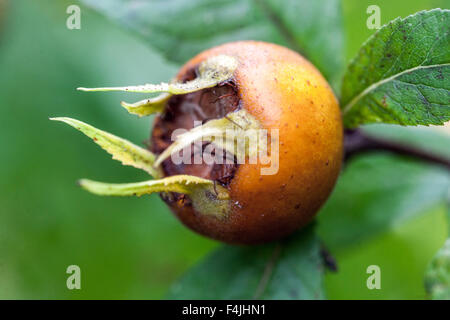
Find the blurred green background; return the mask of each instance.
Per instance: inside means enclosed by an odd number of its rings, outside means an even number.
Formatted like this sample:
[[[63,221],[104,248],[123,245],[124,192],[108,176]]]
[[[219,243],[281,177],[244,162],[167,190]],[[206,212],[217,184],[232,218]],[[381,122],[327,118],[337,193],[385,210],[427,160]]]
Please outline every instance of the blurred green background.
[[[74,182],[83,177],[112,182],[127,182],[148,179],[143,172],[122,166],[82,135],[62,125],[48,121],[50,116],[71,116],[138,143],[147,140],[151,125],[148,120],[128,115],[118,104],[129,97],[119,93],[101,94],[88,94],[75,91],[78,86],[137,84],[169,80],[178,67],[167,62],[138,39],[82,5],[82,30],[66,29],[66,7],[76,1],[15,0],[0,8],[0,141],[2,148],[0,163],[0,299],[102,299],[106,298],[161,299],[173,281],[218,244],[193,233],[179,223],[156,195],[139,198],[104,198],[91,195],[79,189]],[[329,298],[421,299],[425,296],[422,281],[425,267],[447,235],[444,219],[444,207],[440,207],[400,227],[393,226],[386,234],[376,237],[368,245],[355,247],[336,254],[340,269],[340,273],[327,275],[326,283]],[[366,7],[371,4],[380,5],[382,24],[398,16],[405,16],[420,10],[438,7],[449,8],[449,0],[376,1],[343,0],[346,27],[347,59],[351,58],[365,39],[374,31],[366,28]],[[370,291],[366,287],[366,267],[371,264],[381,265],[383,272],[383,290]],[[70,291],[66,287],[66,267],[72,264],[80,265],[82,274],[82,289]]]

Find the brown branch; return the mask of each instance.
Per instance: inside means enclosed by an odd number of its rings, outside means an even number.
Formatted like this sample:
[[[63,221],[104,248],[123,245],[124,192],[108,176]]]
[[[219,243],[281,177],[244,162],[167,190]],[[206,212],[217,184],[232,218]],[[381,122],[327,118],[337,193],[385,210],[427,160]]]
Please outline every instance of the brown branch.
[[[368,135],[357,129],[358,130],[346,130],[344,137],[345,161],[346,161],[359,154],[376,151],[385,151],[405,156],[440,165],[450,170],[450,159],[416,147],[409,145],[402,144],[397,142],[375,137]]]

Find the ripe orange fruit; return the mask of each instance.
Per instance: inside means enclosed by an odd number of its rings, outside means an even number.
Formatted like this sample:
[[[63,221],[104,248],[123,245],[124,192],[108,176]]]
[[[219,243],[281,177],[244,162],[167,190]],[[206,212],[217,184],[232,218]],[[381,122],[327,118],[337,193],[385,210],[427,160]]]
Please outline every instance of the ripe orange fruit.
[[[151,138],[152,144],[151,151],[159,155],[169,146],[172,132],[178,128],[193,129],[195,120],[205,123],[212,119],[218,119],[242,109],[256,119],[262,128],[269,130],[278,129],[278,170],[275,174],[261,175],[261,169],[269,166],[261,163],[225,164],[174,164],[169,157],[161,163],[164,176],[187,174],[209,179],[228,190],[230,197],[230,210],[224,217],[201,213],[193,207],[189,195],[166,194],[162,197],[181,221],[190,228],[203,235],[226,242],[248,244],[266,242],[289,234],[310,222],[329,196],[339,175],[343,153],[343,130],[339,104],[328,83],[313,65],[298,53],[274,44],[251,41],[242,41],[222,45],[203,52],[190,60],[182,67],[177,76],[178,81],[186,82],[195,78],[199,64],[213,56],[224,55],[236,58],[238,64],[231,79],[212,88],[181,95],[171,96],[162,114],[156,118]]]

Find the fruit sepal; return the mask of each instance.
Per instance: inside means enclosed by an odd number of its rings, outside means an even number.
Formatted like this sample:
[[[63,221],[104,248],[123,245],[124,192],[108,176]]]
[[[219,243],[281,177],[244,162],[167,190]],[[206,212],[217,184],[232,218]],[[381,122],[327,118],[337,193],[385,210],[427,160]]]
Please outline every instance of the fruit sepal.
[[[90,138],[103,149],[112,155],[114,159],[120,161],[125,165],[129,165],[145,171],[155,178],[162,177],[162,173],[160,168],[153,165],[156,157],[153,153],[130,142],[122,138],[116,136],[112,134],[96,128],[90,125],[78,120],[66,117],[56,117],[54,118],[50,118],[50,120],[63,122],[71,126],[80,131]]]
[[[76,90],[92,92],[103,91],[119,91],[145,93],[163,93],[155,98],[142,100],[132,104],[124,102],[122,102],[122,106],[126,108],[130,113],[142,116],[146,116],[156,112],[163,112],[166,101],[173,95],[187,94],[216,86],[233,78],[234,72],[238,66],[238,60],[232,56],[222,55],[218,55],[206,60],[199,65],[197,71],[198,75],[195,79],[185,82],[173,81],[168,83],[164,82],[157,84],[147,84],[134,86],[116,87],[110,87],[88,88],[80,87]]]
[[[133,183],[114,184],[94,181],[86,179],[81,179],[78,183],[84,189],[94,194],[102,196],[140,196],[160,192],[164,193],[171,192],[186,194],[191,197],[192,203],[197,212],[207,215],[212,215],[221,218],[227,214],[230,206],[229,201],[230,197],[227,189],[219,185],[216,185],[214,181],[189,175],[177,175],[159,179]]]

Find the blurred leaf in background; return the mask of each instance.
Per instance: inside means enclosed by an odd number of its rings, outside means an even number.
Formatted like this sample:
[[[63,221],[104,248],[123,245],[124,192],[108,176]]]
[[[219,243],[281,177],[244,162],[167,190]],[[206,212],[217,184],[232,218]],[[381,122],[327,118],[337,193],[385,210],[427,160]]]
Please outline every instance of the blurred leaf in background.
[[[86,4],[139,34],[147,42],[170,60],[182,64],[196,54],[213,46],[226,42],[240,40],[260,40],[280,44],[302,53],[322,71],[331,84],[337,85],[344,66],[344,48],[341,5],[339,0],[318,0],[312,1],[280,0],[178,0],[168,1],[164,0],[136,1],[131,5],[127,0],[81,0]]]
[[[112,182],[145,180],[145,175],[132,168],[122,167],[82,135],[47,120],[51,116],[68,116],[82,120],[139,144],[148,138],[150,121],[129,115],[118,104],[130,96],[117,93],[84,94],[75,91],[75,87],[115,86],[165,81],[173,76],[179,64],[197,52],[215,43],[251,37],[284,43],[285,36],[274,28],[274,21],[261,9],[252,10],[250,2],[220,1],[216,11],[202,0],[190,2],[190,6],[200,5],[204,9],[180,16],[187,29],[181,35],[167,19],[159,20],[138,15],[119,20],[130,24],[142,16],[161,36],[150,34],[146,24],[135,30],[151,45],[154,39],[156,49],[187,39],[186,46],[172,51],[171,62],[165,60],[141,41],[80,3],[82,14],[81,30],[67,30],[66,25],[66,8],[73,1],[49,1],[16,0],[9,2],[0,47],[0,140],[4,149],[0,160],[0,298],[163,298],[169,287],[181,274],[215,247],[216,243],[196,235],[182,226],[156,196],[138,198],[101,198],[85,193],[74,184],[76,180],[83,177]],[[319,217],[318,228],[338,261],[339,272],[326,275],[327,297],[332,299],[355,298],[378,298],[415,299],[425,297],[423,278],[426,266],[447,237],[444,206],[439,197],[449,177],[439,168],[388,155],[371,155],[356,159],[349,164],[331,199]],[[303,48],[316,50],[325,44],[336,49],[311,58],[319,65],[328,59],[330,64],[322,64],[321,70],[332,77],[340,73],[340,49],[333,29],[317,33],[311,24],[293,36]],[[366,9],[374,1],[342,1],[347,42],[347,58],[353,57],[364,40],[374,31],[366,28]],[[391,130],[371,125],[368,130],[421,144],[442,152],[448,151],[448,137],[423,128],[400,128]],[[400,1],[375,1],[380,6],[382,23],[425,9],[449,6],[448,1],[410,0],[407,7]],[[82,274],[82,291],[69,291],[66,287],[66,267],[73,264],[80,265]],[[152,1],[152,10],[142,11],[159,18],[160,11],[180,18],[179,2]],[[382,269],[382,290],[368,290],[366,268],[374,263]],[[99,6],[108,2],[108,10],[122,16],[123,0],[97,1]],[[283,26],[295,27],[297,18],[290,13],[282,17]],[[209,29],[202,24],[186,23],[188,18],[195,19],[199,14],[206,23],[218,22]],[[373,229],[363,233],[355,227],[375,219]],[[266,1],[272,13],[282,9],[277,1]],[[130,2],[136,6],[145,4],[143,0]],[[335,24],[338,18],[319,22]],[[209,37],[218,33],[219,37],[208,42]]]
[[[190,271],[178,282],[173,285],[169,293],[168,299],[304,299],[313,300],[325,298],[324,283],[324,267],[321,254],[321,243],[314,230],[314,226],[309,226],[302,231],[281,241],[267,245],[241,247],[226,245],[215,251]]]
[[[10,2],[3,37],[0,43],[0,140],[3,147],[0,170],[0,298],[161,298],[171,282],[210,248],[214,246],[213,242],[200,237],[180,225],[156,195],[139,199],[99,198],[82,191],[76,184],[76,180],[84,177],[115,182],[136,181],[148,179],[144,172],[122,166],[80,134],[47,119],[51,116],[70,116],[89,122],[141,145],[148,138],[151,122],[128,114],[118,103],[126,97],[120,94],[83,94],[74,89],[79,86],[110,85],[163,81],[171,77],[177,69],[164,61],[147,47],[98,15],[82,7],[82,30],[67,30],[66,25],[66,8],[72,1],[29,1],[21,0]],[[80,265],[82,275],[82,291],[69,291],[66,287],[66,267],[72,264]]]

